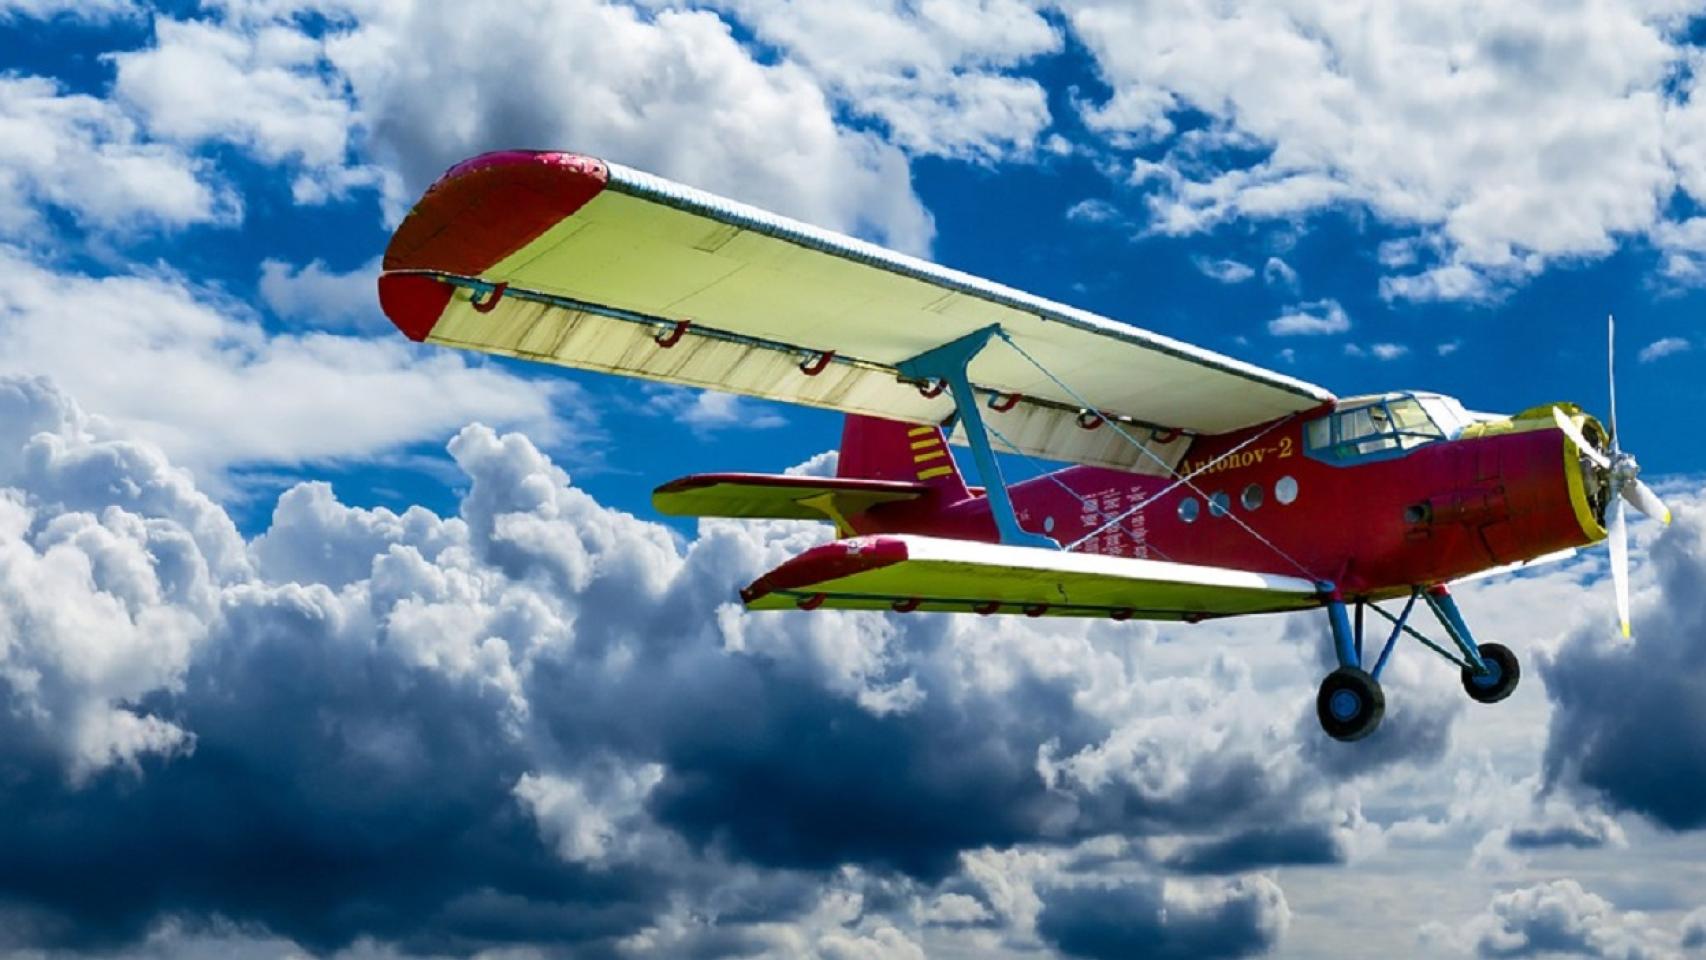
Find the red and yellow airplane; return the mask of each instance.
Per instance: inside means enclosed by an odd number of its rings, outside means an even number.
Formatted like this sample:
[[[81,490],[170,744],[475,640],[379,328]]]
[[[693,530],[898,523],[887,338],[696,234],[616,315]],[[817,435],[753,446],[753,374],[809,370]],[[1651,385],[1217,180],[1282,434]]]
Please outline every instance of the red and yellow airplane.
[[[1340,399],[1321,388],[1193,346],[604,161],[567,153],[510,151],[482,155],[450,169],[420,200],[389,242],[378,287],[382,308],[404,334],[418,341],[837,410],[847,414],[836,478],[726,474],[687,477],[658,487],[653,503],[667,515],[803,518],[834,523],[838,538],[790,559],[740,592],[749,610],[828,608],[1184,620],[1325,607],[1340,665],[1321,684],[1317,713],[1328,735],[1354,741],[1375,730],[1385,707],[1378,679],[1400,636],[1410,634],[1459,667],[1467,694],[1483,703],[1505,699],[1519,680],[1518,660],[1504,645],[1476,643],[1448,585],[1610,539],[1619,619],[1629,633],[1624,501],[1668,523],[1670,514],[1609,431],[1572,404],[1543,405],[1510,417],[1474,413],[1438,393],[1404,392]],[[1003,480],[998,451],[1074,464],[1009,487]],[[1362,646],[1365,610],[1384,616],[1392,629],[1370,664]],[[1450,646],[1427,639],[1409,623],[1418,600],[1438,617]],[[947,446],[968,445],[983,486],[969,486]],[[1404,600],[1396,616],[1377,604]]]

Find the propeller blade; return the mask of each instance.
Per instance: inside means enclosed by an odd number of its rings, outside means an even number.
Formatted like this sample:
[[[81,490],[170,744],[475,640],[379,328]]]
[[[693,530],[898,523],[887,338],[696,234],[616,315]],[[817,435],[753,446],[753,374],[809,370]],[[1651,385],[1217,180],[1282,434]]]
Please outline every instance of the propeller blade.
[[[1608,355],[1609,433],[1610,447],[1613,452],[1619,450],[1619,436],[1617,424],[1615,376],[1615,331],[1614,316],[1608,313]]]
[[[1609,459],[1589,443],[1570,417],[1557,407],[1553,407],[1552,410],[1555,421],[1559,428],[1576,446],[1581,452],[1602,469],[1609,469],[1611,464]]]
[[[1627,531],[1622,500],[1616,500],[1611,504],[1608,540],[1618,615],[1622,635],[1625,639],[1631,637]]]
[[[1668,525],[1671,521],[1672,515],[1669,509],[1654,491],[1639,479],[1634,479],[1622,486],[1621,493],[1624,499],[1646,516]]]

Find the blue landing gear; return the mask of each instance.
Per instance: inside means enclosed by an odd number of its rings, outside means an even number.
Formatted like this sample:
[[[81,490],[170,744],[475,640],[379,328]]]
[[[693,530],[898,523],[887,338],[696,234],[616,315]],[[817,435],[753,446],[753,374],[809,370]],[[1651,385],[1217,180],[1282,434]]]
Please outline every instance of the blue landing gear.
[[[1516,655],[1501,644],[1477,645],[1452,596],[1444,585],[1413,588],[1401,615],[1395,617],[1371,601],[1356,600],[1354,625],[1347,602],[1329,582],[1320,585],[1328,611],[1339,667],[1323,681],[1317,699],[1317,716],[1328,735],[1345,742],[1364,738],[1378,726],[1384,711],[1384,697],[1378,682],[1400,636],[1407,634],[1460,668],[1463,686],[1470,697],[1481,703],[1495,703],[1508,698],[1520,681],[1520,666]],[[1363,610],[1371,609],[1392,624],[1392,631],[1371,670],[1363,671]],[[1419,599],[1434,613],[1457,649],[1453,652],[1427,638],[1407,623]]]

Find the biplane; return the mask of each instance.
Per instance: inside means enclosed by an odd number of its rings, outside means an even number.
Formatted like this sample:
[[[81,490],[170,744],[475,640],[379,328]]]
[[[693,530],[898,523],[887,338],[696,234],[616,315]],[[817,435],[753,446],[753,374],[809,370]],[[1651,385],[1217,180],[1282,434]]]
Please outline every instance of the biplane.
[[[739,593],[747,610],[836,609],[1179,621],[1324,608],[1338,664],[1318,688],[1317,715],[1330,737],[1355,741],[1375,730],[1385,709],[1379,679],[1401,637],[1414,638],[1456,666],[1468,696],[1487,704],[1509,697],[1520,677],[1519,659],[1503,644],[1478,643],[1452,596],[1454,582],[1552,558],[1609,538],[1619,623],[1630,632],[1624,503],[1669,523],[1669,512],[1616,442],[1614,402],[1609,428],[1571,403],[1544,404],[1508,417],[1476,413],[1440,393],[1405,391],[1345,398],[1271,370],[612,163],[563,152],[501,151],[459,163],[425,192],[389,241],[377,287],[384,312],[411,340],[844,412],[836,476],[694,475],[658,486],[652,502],[665,515],[816,520],[833,524],[836,537],[763,574]],[[1003,478],[1002,454],[1067,464],[1013,484]],[[1445,641],[1430,640],[1411,620],[1420,605],[1438,619]],[[1383,645],[1363,647],[1368,612],[1382,618]],[[965,476],[950,446],[969,449],[977,483]]]

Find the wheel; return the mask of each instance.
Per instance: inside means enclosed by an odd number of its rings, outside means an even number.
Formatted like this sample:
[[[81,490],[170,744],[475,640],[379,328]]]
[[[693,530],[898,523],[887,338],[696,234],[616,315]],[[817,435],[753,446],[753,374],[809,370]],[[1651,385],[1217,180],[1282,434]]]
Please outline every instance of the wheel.
[[[1340,666],[1323,680],[1317,698],[1318,717],[1325,732],[1335,739],[1346,742],[1360,740],[1374,731],[1381,721],[1384,711],[1384,696],[1378,682],[1361,669]]]
[[[1472,699],[1482,703],[1495,703],[1506,699],[1516,688],[1520,679],[1520,664],[1514,653],[1504,646],[1496,643],[1490,643],[1479,646],[1480,657],[1489,670],[1484,674],[1476,674],[1470,666],[1462,669],[1462,682],[1465,690]]]

